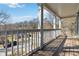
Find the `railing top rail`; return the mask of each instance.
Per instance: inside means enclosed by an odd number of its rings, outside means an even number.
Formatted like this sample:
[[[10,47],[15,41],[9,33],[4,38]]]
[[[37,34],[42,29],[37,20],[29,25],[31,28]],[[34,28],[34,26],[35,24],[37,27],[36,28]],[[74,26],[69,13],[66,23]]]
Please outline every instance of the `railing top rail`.
[[[1,32],[8,31],[6,32],[10,31],[12,32],[13,31],[40,31],[42,29],[19,29],[17,30],[0,30],[0,32]],[[52,31],[60,30],[62,29],[43,29],[43,31],[51,31],[54,30]]]
[[[0,35],[5,33],[6,31],[7,34],[12,33],[23,33],[28,32],[26,33],[31,32],[40,32],[42,30],[40,29],[29,29],[25,30],[7,30],[3,31],[5,30],[1,31],[0,30]],[[55,31],[60,30],[62,29],[43,29],[43,31]]]

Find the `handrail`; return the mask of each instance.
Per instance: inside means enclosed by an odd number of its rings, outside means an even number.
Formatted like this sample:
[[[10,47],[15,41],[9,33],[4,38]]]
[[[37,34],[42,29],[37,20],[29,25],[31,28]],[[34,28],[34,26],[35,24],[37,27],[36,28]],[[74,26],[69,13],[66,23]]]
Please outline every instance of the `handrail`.
[[[8,54],[7,54],[9,51],[11,51],[11,55],[20,55],[20,49],[22,54],[21,55],[23,55],[23,53],[25,49],[25,53],[24,54],[29,55],[29,53],[33,53],[33,51],[37,51],[39,48],[40,47],[40,43],[42,42],[40,40],[41,40],[41,34],[40,33],[41,33],[41,29],[29,29],[29,30],[27,29],[27,30],[22,30],[22,29],[19,29],[19,30],[7,30],[5,31],[3,30],[3,31],[0,31],[0,35],[2,35],[1,37],[4,37],[6,35],[7,37],[5,37],[5,40],[7,40],[8,39],[8,36],[9,34],[12,36],[11,40],[12,40],[12,42],[11,42],[11,47],[10,48],[8,48],[8,44],[4,46],[6,46],[5,49],[6,49],[6,57]],[[54,35],[54,33],[50,31],[57,31],[58,30],[58,31],[62,29],[43,29],[44,33],[46,34],[45,32],[47,32],[47,34],[49,34],[52,33],[52,35]],[[13,41],[16,41],[16,46],[15,47]],[[51,40],[48,41],[48,40],[43,44],[47,43],[52,40]],[[19,39],[19,36],[22,37]],[[16,50],[16,52],[13,51]],[[44,39],[46,40],[47,38]],[[48,32],[50,32],[48,33]],[[5,33],[7,33],[5,34]],[[58,33],[58,34],[60,34]],[[19,35],[19,34],[21,34]],[[3,36],[3,35],[5,35]],[[22,36],[22,35],[24,35]],[[51,38],[52,39],[52,37]],[[47,36],[46,36],[47,37]],[[6,41],[7,42],[7,41]],[[10,49],[10,50],[9,50]]]
[[[40,29],[28,29],[24,30],[23,28],[23,30],[19,29],[20,30],[5,30],[7,31],[3,30],[5,31],[0,31],[0,35],[2,33],[8,32],[6,33],[14,32],[12,33],[20,32],[18,33],[23,32],[34,32],[32,31],[37,32],[42,30]],[[54,30],[52,31],[60,30],[62,29],[43,29],[43,31],[51,31]]]

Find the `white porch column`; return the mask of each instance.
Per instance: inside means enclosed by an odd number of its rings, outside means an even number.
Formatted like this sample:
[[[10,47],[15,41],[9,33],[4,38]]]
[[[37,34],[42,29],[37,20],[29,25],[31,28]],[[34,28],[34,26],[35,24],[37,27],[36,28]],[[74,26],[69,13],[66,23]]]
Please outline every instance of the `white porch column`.
[[[55,23],[55,17],[54,15],[53,24],[53,29],[56,29],[56,23],[55,25],[56,21]]]
[[[38,12],[38,21],[39,19],[38,29],[41,29],[41,7],[39,5]]]
[[[38,16],[39,20],[38,29],[40,29],[41,30],[39,36],[40,36],[40,40],[41,48],[43,47],[43,4],[40,4],[39,9]]]
[[[56,16],[54,16],[53,23],[53,29],[56,29],[56,24],[54,23],[56,23],[55,19],[56,21]],[[53,35],[55,39],[56,37],[56,31],[52,32],[55,33]]]
[[[59,18],[59,29],[61,29],[61,20]],[[59,30],[59,34],[61,34],[61,30]]]

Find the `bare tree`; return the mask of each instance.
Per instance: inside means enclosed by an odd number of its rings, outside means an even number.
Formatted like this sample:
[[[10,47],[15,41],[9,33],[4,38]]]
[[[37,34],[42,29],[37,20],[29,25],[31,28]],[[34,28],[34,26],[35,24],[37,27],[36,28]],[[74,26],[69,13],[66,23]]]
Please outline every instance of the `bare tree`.
[[[2,23],[4,28],[5,27],[4,29],[6,29],[6,24],[8,20],[10,17],[7,13],[1,10],[0,13],[0,26]],[[1,41],[3,45],[5,41],[2,39],[1,40]]]
[[[33,29],[37,29],[38,27],[38,23],[39,23],[37,19],[38,18],[34,19],[30,21],[29,20],[29,24]]]
[[[0,11],[0,25],[1,23],[6,24],[9,18],[10,18],[10,14],[9,16],[6,12],[3,11]]]

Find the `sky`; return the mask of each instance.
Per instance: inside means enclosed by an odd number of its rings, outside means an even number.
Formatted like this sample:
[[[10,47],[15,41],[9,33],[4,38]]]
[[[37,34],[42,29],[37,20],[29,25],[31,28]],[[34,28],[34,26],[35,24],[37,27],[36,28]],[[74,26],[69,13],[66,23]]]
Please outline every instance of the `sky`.
[[[13,3],[15,4],[0,4],[0,12],[2,10],[8,14],[10,15],[9,23],[10,22],[14,22],[12,23],[16,22],[19,22],[27,20],[28,21],[32,19],[37,17],[38,9],[38,5],[33,3],[19,3],[21,4],[17,3]]]

